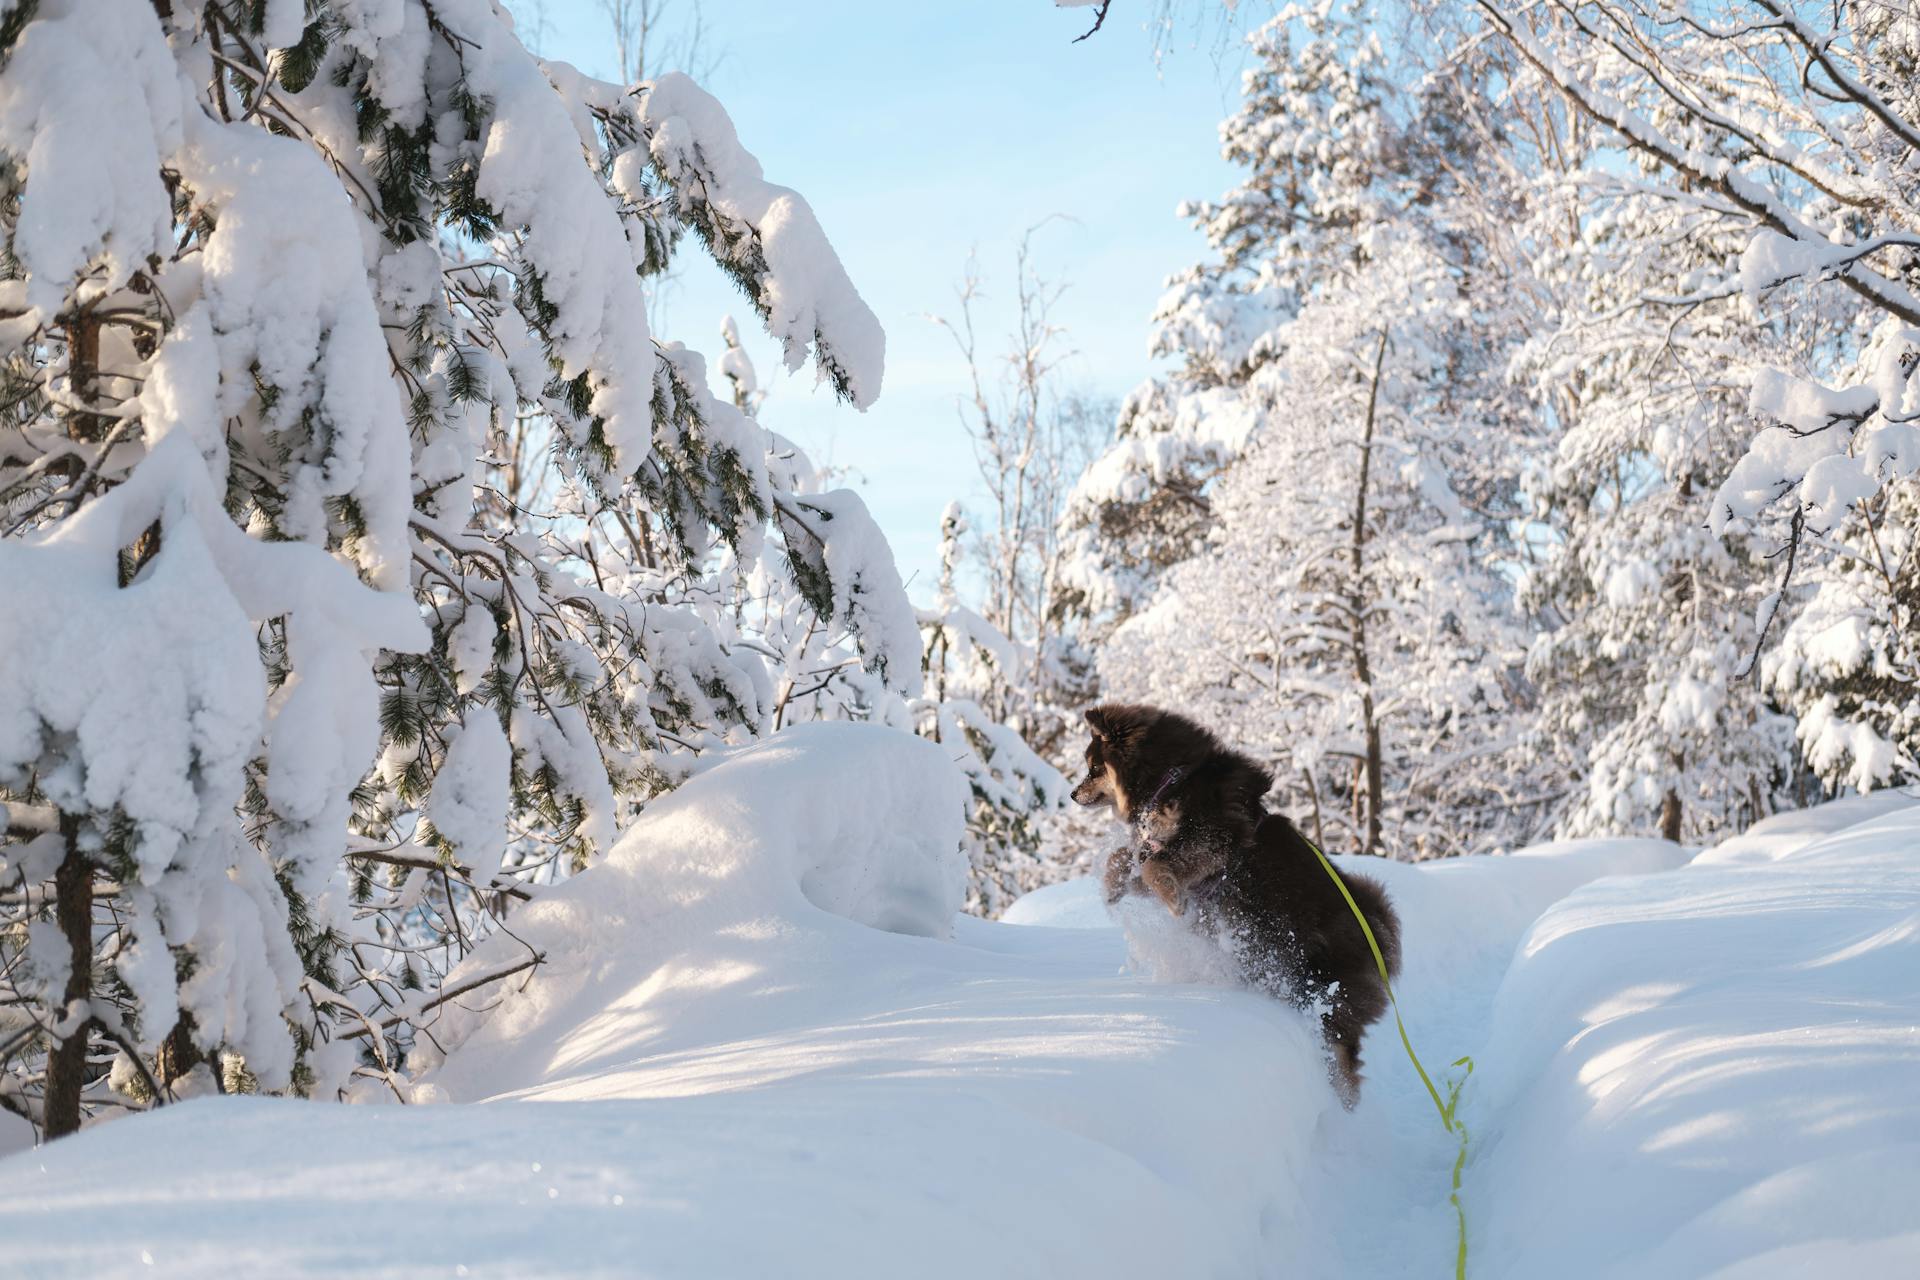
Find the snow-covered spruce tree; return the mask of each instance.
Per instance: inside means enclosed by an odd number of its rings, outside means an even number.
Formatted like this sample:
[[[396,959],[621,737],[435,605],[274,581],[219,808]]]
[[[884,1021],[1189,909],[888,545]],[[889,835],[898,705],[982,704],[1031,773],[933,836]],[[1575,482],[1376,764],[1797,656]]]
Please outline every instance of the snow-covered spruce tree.
[[[1872,636],[1898,637],[1912,616],[1893,562],[1853,580],[1847,564],[1876,565],[1873,543],[1912,544],[1911,506],[1890,492],[1920,470],[1920,427],[1912,421],[1920,354],[1920,298],[1911,282],[1920,236],[1920,180],[1909,161],[1920,140],[1920,19],[1903,7],[1851,3],[1822,8],[1772,0],[1699,0],[1651,7],[1614,0],[1547,6],[1477,0],[1478,7],[1527,68],[1520,87],[1539,83],[1644,164],[1649,197],[1735,226],[1742,234],[1717,268],[1688,281],[1682,304],[1745,291],[1756,308],[1750,323],[1764,330],[1815,304],[1845,317],[1797,350],[1801,364],[1741,366],[1758,432],[1725,478],[1710,509],[1712,531],[1740,539],[1764,515],[1788,531],[1785,558],[1835,592],[1820,611]],[[1785,652],[1768,669],[1784,699],[1802,713],[1801,744],[1827,781],[1879,786],[1911,773],[1896,745],[1910,699],[1844,691],[1867,667],[1898,674],[1902,659],[1877,640],[1830,661]],[[1790,588],[1761,602],[1758,624],[1790,623],[1801,594]],[[1816,618],[1805,628],[1774,631],[1801,644],[1828,629]]]
[[[1272,763],[1286,802],[1332,843],[1422,857],[1509,844],[1530,834],[1539,819],[1514,753],[1524,713],[1518,636],[1501,573],[1529,415],[1502,375],[1518,324],[1499,265],[1466,232],[1459,173],[1474,163],[1472,140],[1445,114],[1447,97],[1398,89],[1366,9],[1328,7],[1286,13],[1254,36],[1260,67],[1247,75],[1248,99],[1222,133],[1250,176],[1224,201],[1201,211],[1219,258],[1196,269],[1161,313],[1171,342],[1210,360],[1160,392],[1178,415],[1236,423],[1235,459],[1206,495],[1212,524],[1200,551],[1167,572],[1150,604],[1116,629],[1101,656],[1103,692],[1190,708]],[[1112,457],[1153,458],[1152,441],[1123,442]]]
[[[150,5],[133,0],[41,0],[0,13],[0,601],[0,1103],[56,1136],[101,1106],[160,1101],[203,1085],[332,1094],[358,1074],[403,1093],[399,1056],[439,1002],[482,990],[497,972],[438,988],[492,910],[605,847],[636,804],[683,776],[693,754],[772,727],[776,688],[762,645],[737,624],[725,575],[751,561],[784,580],[879,689],[918,694],[920,636],[883,542],[855,496],[792,490],[775,440],[709,387],[700,356],[648,333],[643,285],[689,229],[739,283],[794,367],[810,355],[840,396],[863,407],[879,392],[883,341],[800,196],[765,182],[718,104],[682,76],[665,75],[631,94],[527,54],[503,11],[483,0]],[[784,553],[764,555],[769,522]]]

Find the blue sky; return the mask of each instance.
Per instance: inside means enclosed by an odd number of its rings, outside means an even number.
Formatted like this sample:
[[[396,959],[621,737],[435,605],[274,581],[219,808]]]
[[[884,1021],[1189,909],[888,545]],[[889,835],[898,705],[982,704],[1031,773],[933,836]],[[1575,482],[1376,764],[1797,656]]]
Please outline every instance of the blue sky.
[[[815,390],[811,366],[786,377],[739,293],[689,244],[681,258],[690,264],[667,299],[664,334],[714,356],[721,316],[736,313],[769,397],[761,418],[822,460],[849,467],[919,598],[932,589],[939,513],[950,500],[977,497],[979,482],[954,406],[967,374],[947,335],[924,318],[928,312],[955,313],[954,290],[970,251],[978,249],[987,297],[976,317],[989,350],[1010,329],[1014,247],[1025,227],[1060,214],[1035,240],[1041,273],[1070,285],[1056,312],[1078,354],[1063,371],[1073,388],[1119,397],[1152,371],[1146,352],[1149,316],[1167,275],[1200,260],[1204,241],[1174,211],[1180,200],[1220,195],[1235,176],[1218,154],[1217,127],[1238,92],[1238,44],[1217,55],[1214,40],[1177,42],[1158,64],[1141,20],[1146,0],[1120,0],[1101,35],[1075,45],[1089,11],[1056,9],[1042,0],[976,0],[968,5],[891,0],[708,0],[705,19],[724,59],[706,80],[771,179],[808,197],[856,285],[887,329],[888,351],[884,393],[864,415]],[[548,0],[541,51],[608,79],[618,76],[606,19],[593,0]]]

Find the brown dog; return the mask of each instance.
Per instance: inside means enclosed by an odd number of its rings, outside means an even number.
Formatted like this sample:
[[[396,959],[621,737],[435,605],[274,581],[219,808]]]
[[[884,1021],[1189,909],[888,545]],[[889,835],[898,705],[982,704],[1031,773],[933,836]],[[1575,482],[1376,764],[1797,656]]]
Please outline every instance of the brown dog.
[[[1191,914],[1195,927],[1230,942],[1249,981],[1278,998],[1319,1011],[1336,1087],[1349,1108],[1358,1100],[1361,1041],[1367,1028],[1388,1009],[1388,994],[1359,924],[1310,846],[1286,817],[1266,812],[1263,803],[1272,777],[1252,760],[1223,746],[1210,732],[1181,715],[1146,706],[1107,704],[1085,713],[1092,735],[1087,752],[1087,776],[1071,793],[1081,805],[1110,804],[1133,829],[1136,844],[1112,854],[1104,879],[1109,903],[1132,891],[1151,891],[1176,917]],[[1399,923],[1382,886],[1368,877],[1343,873],[1342,880],[1363,912],[1392,974],[1400,969]]]

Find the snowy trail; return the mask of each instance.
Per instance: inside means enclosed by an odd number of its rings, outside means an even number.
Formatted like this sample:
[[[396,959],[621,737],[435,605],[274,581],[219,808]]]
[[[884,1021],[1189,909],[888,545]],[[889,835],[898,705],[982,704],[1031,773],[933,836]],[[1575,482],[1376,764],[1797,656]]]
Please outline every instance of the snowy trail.
[[[486,1017],[441,1028],[457,1046],[420,1095],[467,1105],[340,1107],[240,1098],[198,1100],[0,1160],[0,1232],[9,1276],[596,1276],[1305,1277],[1449,1276],[1455,1224],[1446,1196],[1453,1148],[1388,1024],[1370,1035],[1362,1105],[1341,1112],[1305,1018],[1253,992],[1123,973],[1129,945],[1085,881],[1041,892],[995,923],[952,917],[954,834],[923,815],[957,811],[945,760],[855,725],[795,732],[696,778],[634,826],[607,862],[527,908],[518,927],[552,957],[533,984]],[[1910,1099],[1919,1054],[1920,812],[1877,801],[1779,820],[1697,858],[1658,841],[1565,842],[1505,858],[1362,867],[1386,881],[1405,922],[1404,1013],[1430,1070],[1468,1052],[1482,1059],[1466,1098],[1475,1144],[1466,1187],[1475,1280],[1698,1278],[1749,1256],[1749,1238],[1789,1251],[1837,1231],[1857,1274],[1920,1274],[1909,1208],[1920,1187],[1920,1116]],[[823,777],[862,776],[863,806],[844,805]],[[1136,955],[1156,916],[1132,906]],[[1658,1204],[1633,1202],[1643,1178],[1660,1178]],[[1578,1206],[1611,1195],[1603,1220],[1586,1222]],[[1823,1275],[1775,1265],[1728,1276]]]
[[[1414,866],[1343,857],[1341,864],[1385,880],[1403,918],[1408,961],[1397,990],[1409,1037],[1443,1097],[1458,1058],[1482,1053],[1496,995],[1521,937],[1543,910],[1598,876],[1672,867],[1685,856],[1662,841],[1609,840],[1561,844],[1548,856],[1506,860],[1467,859]],[[1458,1238],[1457,1218],[1448,1198],[1457,1143],[1443,1128],[1426,1089],[1404,1054],[1390,1015],[1370,1032],[1366,1048],[1366,1083],[1361,1103],[1351,1115],[1323,1124],[1315,1157],[1326,1174],[1314,1187],[1311,1220],[1328,1224],[1324,1237],[1328,1258],[1318,1274],[1355,1277],[1450,1276]]]

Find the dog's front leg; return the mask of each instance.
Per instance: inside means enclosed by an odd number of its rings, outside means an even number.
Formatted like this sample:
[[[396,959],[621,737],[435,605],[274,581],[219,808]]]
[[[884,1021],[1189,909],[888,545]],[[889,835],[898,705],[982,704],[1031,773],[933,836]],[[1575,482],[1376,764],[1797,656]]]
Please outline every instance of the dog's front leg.
[[[1113,850],[1109,855],[1103,873],[1103,882],[1107,904],[1114,905],[1130,892],[1144,887],[1139,876],[1139,860],[1142,852],[1131,844]]]
[[[1164,903],[1172,915],[1177,917],[1184,914],[1185,902],[1184,886],[1170,859],[1159,853],[1148,855],[1141,865],[1140,878]]]

